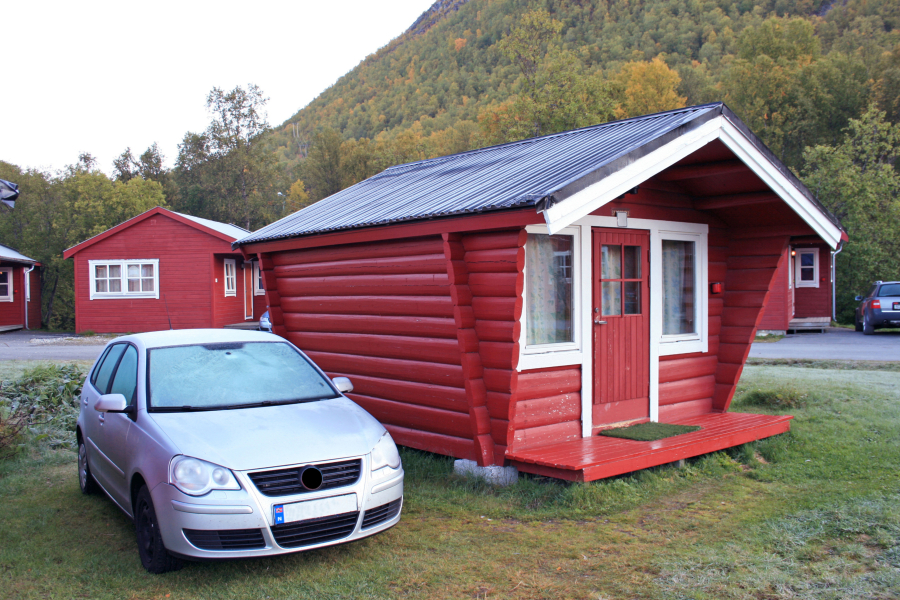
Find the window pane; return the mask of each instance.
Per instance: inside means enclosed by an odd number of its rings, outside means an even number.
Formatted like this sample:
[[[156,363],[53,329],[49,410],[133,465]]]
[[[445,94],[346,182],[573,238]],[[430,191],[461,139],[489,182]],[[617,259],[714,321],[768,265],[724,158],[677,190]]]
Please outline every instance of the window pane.
[[[154,292],[154,281],[151,277],[151,279],[141,279],[142,285],[142,291],[147,292]]]
[[[107,267],[105,266],[95,266],[95,277],[98,278],[106,278],[107,276]]]
[[[621,315],[621,282],[611,282],[605,281],[601,282],[602,290],[602,315]]]
[[[117,279],[109,279],[109,292],[121,292],[121,279],[115,278]]]
[[[624,314],[641,314],[641,300],[640,296],[641,286],[641,282],[637,281],[632,282],[624,282]]]
[[[695,255],[694,242],[670,240],[662,240],[663,324],[663,335],[696,333],[695,314]]]
[[[128,292],[141,292],[140,285],[140,279],[128,279]]]
[[[601,279],[616,279],[621,278],[621,245],[602,245],[601,270]]]
[[[121,265],[109,265],[109,278],[121,278]]]
[[[151,278],[154,276],[153,269],[153,264],[149,265],[141,265],[141,276],[145,278]]]
[[[97,279],[95,282],[95,292],[107,292],[107,280],[103,279]]]
[[[810,267],[814,266],[815,262],[815,255],[812,253],[800,253],[801,266],[806,267]]]
[[[112,346],[99,369],[95,382],[95,386],[101,394],[105,394],[111,374],[124,350],[128,347],[126,344],[117,344]]]
[[[140,265],[127,265],[127,273],[129,278],[133,278],[140,277]]]
[[[119,393],[125,396],[126,400],[129,405],[133,404],[137,380],[137,361],[138,355],[136,349],[132,346],[128,346],[117,369],[109,393]]]
[[[802,267],[800,271],[801,275],[801,281],[814,281],[814,268],[808,267]]]
[[[624,246],[624,261],[623,278],[628,279],[641,279],[641,246]]]
[[[573,341],[573,291],[572,284],[573,236],[563,235],[528,234],[526,248],[526,286],[527,318],[526,345],[558,343]]]

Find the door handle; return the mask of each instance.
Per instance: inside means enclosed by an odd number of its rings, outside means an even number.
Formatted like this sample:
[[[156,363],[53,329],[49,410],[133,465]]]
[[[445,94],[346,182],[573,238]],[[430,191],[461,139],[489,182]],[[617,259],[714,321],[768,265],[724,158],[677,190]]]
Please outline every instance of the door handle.
[[[604,325],[607,324],[607,321],[603,320],[594,320],[594,324],[600,325]]]

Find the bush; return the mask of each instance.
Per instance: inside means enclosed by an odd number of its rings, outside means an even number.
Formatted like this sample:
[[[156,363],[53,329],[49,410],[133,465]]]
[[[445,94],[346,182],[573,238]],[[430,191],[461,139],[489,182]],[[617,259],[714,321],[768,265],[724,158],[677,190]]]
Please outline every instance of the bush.
[[[75,447],[74,429],[79,409],[78,404],[84,378],[84,372],[77,365],[44,365],[28,370],[17,381],[5,381],[0,384],[0,451],[2,453],[2,444],[6,444],[7,452],[21,445],[19,439],[26,430],[37,439],[47,440],[51,446]]]

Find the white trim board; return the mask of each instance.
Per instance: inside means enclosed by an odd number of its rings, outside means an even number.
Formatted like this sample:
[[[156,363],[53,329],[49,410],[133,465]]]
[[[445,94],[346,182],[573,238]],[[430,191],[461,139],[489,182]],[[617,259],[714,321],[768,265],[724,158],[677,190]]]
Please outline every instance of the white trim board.
[[[729,149],[777,195],[786,203],[825,241],[834,249],[840,241],[842,231],[808,198],[756,147],[725,116],[719,116],[644,156],[627,166],[550,207],[542,211],[550,234],[554,234],[617,198],[716,139],[720,139]]]

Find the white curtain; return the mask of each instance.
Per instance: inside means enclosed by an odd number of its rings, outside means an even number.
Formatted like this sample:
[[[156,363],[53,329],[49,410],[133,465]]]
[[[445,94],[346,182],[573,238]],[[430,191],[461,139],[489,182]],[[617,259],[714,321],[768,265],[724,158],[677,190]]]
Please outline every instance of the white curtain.
[[[695,285],[694,264],[695,260],[694,241],[662,240],[663,298],[663,335],[695,333]]]
[[[572,320],[572,296],[573,236],[561,235],[528,234],[526,246],[526,345],[560,343],[573,341]]]

